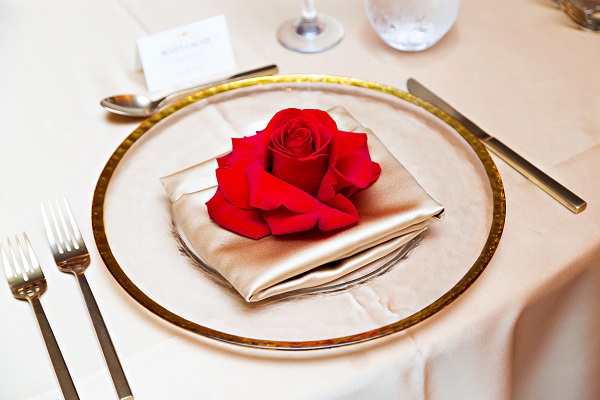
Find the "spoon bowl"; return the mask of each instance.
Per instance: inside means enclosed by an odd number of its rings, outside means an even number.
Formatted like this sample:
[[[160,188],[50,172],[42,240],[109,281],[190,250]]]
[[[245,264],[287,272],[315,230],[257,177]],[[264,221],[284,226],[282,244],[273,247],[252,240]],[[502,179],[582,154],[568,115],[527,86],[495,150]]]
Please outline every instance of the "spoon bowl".
[[[154,101],[147,96],[139,94],[125,94],[108,97],[104,99],[100,102],[101,106],[111,112],[116,114],[134,117],[146,117],[151,115],[158,111],[158,107],[161,101],[161,100]]]
[[[110,112],[125,116],[143,118],[151,116],[162,108],[182,97],[206,88],[242,79],[260,76],[272,75],[278,73],[278,67],[274,64],[263,67],[242,72],[221,80],[194,87],[176,92],[156,100],[153,100],[146,95],[138,94],[125,94],[112,96],[101,100],[100,105]]]

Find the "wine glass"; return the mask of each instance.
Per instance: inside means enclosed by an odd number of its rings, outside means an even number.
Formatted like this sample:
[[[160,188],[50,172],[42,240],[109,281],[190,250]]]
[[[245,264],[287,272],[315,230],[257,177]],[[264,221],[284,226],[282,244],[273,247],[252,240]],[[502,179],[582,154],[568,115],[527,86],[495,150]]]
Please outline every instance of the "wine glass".
[[[277,36],[280,43],[289,50],[305,53],[317,53],[331,48],[340,42],[344,35],[344,29],[340,22],[330,16],[322,14],[317,14],[314,0],[304,0],[301,18],[295,18],[287,20],[279,27]]]

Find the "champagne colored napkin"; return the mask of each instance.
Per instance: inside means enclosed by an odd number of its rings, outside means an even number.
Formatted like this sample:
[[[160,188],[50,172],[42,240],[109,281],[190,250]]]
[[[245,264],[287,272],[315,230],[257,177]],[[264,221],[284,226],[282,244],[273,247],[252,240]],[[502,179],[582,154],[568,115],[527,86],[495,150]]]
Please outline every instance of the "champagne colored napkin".
[[[314,230],[253,240],[221,228],[209,218],[205,204],[214,194],[217,184],[215,174],[216,160],[212,159],[161,179],[172,203],[173,217],[178,228],[199,258],[224,277],[249,303],[298,289],[311,288],[339,280],[351,272],[384,260],[422,232],[433,222],[442,218],[445,209],[428,195],[413,177],[368,128],[363,127],[344,108],[336,107],[328,111],[341,130],[367,133],[369,149],[372,160],[382,165],[381,177],[369,187],[350,197],[359,212],[359,222],[348,228],[332,232]],[[223,131],[227,136],[232,132]]]

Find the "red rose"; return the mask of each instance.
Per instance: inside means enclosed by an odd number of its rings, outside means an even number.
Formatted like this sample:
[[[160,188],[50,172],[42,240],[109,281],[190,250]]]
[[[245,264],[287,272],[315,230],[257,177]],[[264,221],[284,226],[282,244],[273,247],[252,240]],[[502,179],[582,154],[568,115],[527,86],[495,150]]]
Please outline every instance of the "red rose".
[[[323,231],[338,229],[355,223],[358,219],[358,211],[349,199],[355,192],[368,186],[378,178],[381,171],[379,164],[372,162],[368,150],[366,134],[340,131],[331,117],[325,111],[315,110],[285,109],[275,115],[264,130],[253,136],[232,139],[232,152],[217,159],[218,165],[216,172],[218,187],[214,196],[206,203],[210,217],[224,228],[254,239],[259,239],[270,234],[283,234],[308,230],[316,226]]]

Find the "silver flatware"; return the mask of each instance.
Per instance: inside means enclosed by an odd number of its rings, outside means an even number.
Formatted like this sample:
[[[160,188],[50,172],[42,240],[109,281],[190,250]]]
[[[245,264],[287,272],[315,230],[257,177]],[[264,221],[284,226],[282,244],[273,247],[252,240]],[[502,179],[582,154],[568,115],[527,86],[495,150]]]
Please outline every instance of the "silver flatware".
[[[587,203],[578,196],[542,171],[497,139],[485,132],[473,122],[413,78],[410,78],[407,82],[408,91],[412,94],[432,104],[446,112],[456,119],[474,134],[486,147],[519,172],[566,207],[571,211],[577,214],[585,210]]]
[[[24,232],[23,234],[25,249],[16,235],[15,237],[15,246],[11,243],[10,239],[7,239],[9,256],[0,242],[0,251],[2,262],[10,289],[14,297],[20,300],[26,300],[31,304],[41,331],[57,378],[64,398],[68,400],[79,399],[75,386],[50,325],[40,302],[40,297],[47,288],[47,282],[27,236]]]
[[[62,272],[74,274],[79,284],[102,350],[119,399],[124,400],[132,400],[133,396],[117,354],[98,306],[83,271],[90,265],[90,256],[71,210],[65,197],[61,203],[57,200],[48,203],[48,214],[42,204],[42,212],[45,228],[52,253],[58,268]]]
[[[169,95],[156,100],[152,100],[147,96],[139,94],[127,94],[117,95],[105,98],[100,103],[107,111],[124,116],[135,117],[148,117],[155,113],[167,105],[182,97],[210,87],[231,82],[236,80],[254,77],[272,75],[278,73],[278,68],[275,64],[262,67],[246,71],[236,74],[224,79],[183,90],[175,92]]]

